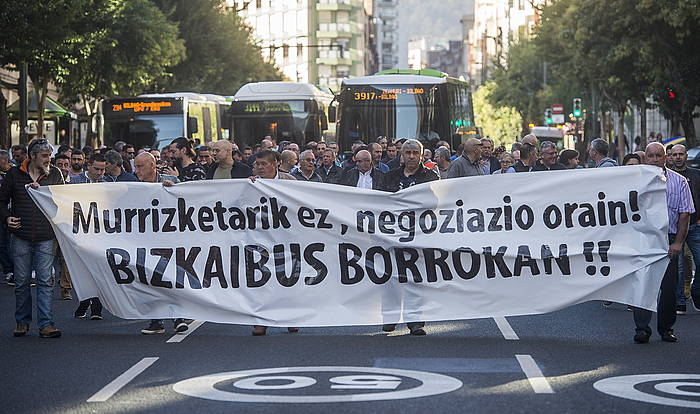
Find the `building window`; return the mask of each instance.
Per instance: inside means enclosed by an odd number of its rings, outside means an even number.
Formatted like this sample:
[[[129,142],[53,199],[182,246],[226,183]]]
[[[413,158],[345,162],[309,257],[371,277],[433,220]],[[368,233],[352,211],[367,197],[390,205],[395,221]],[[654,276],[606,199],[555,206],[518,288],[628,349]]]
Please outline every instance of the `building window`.
[[[283,49],[283,56],[284,58],[288,58],[289,56],[289,45],[285,44],[282,49]]]
[[[262,0],[256,0],[256,10],[258,10],[259,11],[262,7]]]
[[[301,43],[297,43],[297,57],[302,57],[303,55],[303,45]]]

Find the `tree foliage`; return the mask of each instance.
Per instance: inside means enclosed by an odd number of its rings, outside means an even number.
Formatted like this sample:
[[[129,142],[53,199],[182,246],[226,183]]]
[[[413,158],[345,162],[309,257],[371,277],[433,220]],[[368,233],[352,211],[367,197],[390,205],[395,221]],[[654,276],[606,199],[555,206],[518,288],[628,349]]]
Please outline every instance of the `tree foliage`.
[[[488,101],[496,86],[495,82],[488,82],[479,87],[473,96],[474,111],[477,118],[476,123],[480,126],[483,135],[492,138],[497,145],[507,145],[516,141],[521,131],[522,119],[520,115],[514,108],[506,106],[494,106]]]
[[[497,85],[491,97],[492,103],[512,105],[521,113],[526,123],[540,120],[542,110],[554,102],[570,103],[573,94],[590,103],[590,95],[594,93],[599,97],[602,107],[624,112],[629,103],[640,105],[653,96],[667,118],[682,125],[689,143],[693,146],[697,145],[693,124],[694,110],[700,103],[700,54],[700,5],[697,1],[675,0],[664,1],[646,0],[557,0],[541,8],[540,23],[532,38],[511,46],[506,66],[497,70],[494,79]],[[546,86],[541,82],[542,76],[536,67],[543,62],[548,62],[548,82]],[[668,99],[667,88],[673,88],[676,99]]]
[[[225,8],[225,0],[155,0],[156,4],[170,19],[178,24],[180,31],[180,37],[184,40],[186,48],[186,58],[171,68],[173,76],[164,79],[155,85],[155,90],[172,91],[190,90],[205,93],[213,93],[232,96],[242,85],[253,81],[278,80],[282,78],[281,73],[271,64],[264,62],[259,49],[253,42],[252,31],[235,11]]]

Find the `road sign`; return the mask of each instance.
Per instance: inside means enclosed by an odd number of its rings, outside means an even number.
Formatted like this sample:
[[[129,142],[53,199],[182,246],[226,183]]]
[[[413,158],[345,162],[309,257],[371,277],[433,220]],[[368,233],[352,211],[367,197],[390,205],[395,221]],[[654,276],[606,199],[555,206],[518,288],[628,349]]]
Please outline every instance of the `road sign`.
[[[556,114],[562,114],[564,113],[564,109],[562,104],[556,103],[557,104],[552,104],[551,108],[553,113]]]
[[[563,124],[566,122],[565,119],[565,115],[563,114],[553,114],[552,116],[552,120],[554,124]]]

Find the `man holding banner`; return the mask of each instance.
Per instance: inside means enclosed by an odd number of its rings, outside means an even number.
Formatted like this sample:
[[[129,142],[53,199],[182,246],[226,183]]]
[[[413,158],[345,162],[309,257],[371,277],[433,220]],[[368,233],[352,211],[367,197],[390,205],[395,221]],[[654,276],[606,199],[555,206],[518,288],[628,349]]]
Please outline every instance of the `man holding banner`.
[[[62,332],[54,327],[52,306],[53,280],[51,270],[55,255],[55,236],[49,222],[29,196],[27,187],[36,188],[43,186],[65,184],[61,171],[50,163],[53,147],[45,138],[32,140],[28,146],[28,157],[19,165],[9,170],[0,188],[0,217],[11,232],[11,248],[14,265],[16,310],[15,315],[17,324],[13,336],[18,337],[27,335],[32,317],[32,301],[30,283],[32,271],[36,272],[37,284],[37,322],[40,338],[59,338]]]
[[[677,342],[677,338],[672,331],[676,320],[676,289],[678,281],[676,257],[681,254],[689,226],[690,214],[695,212],[692,196],[687,180],[679,174],[665,167],[666,156],[663,145],[659,143],[652,143],[647,146],[645,156],[645,162],[663,169],[667,179],[666,183],[667,189],[666,194],[669,225],[668,230],[668,236],[670,245],[668,254],[671,259],[666,269],[661,285],[661,293],[658,304],[658,313],[657,330],[664,342]],[[636,333],[633,340],[637,343],[648,343],[652,332],[649,326],[651,320],[652,312],[648,310],[634,307],[634,319],[636,327]]]
[[[420,141],[413,139],[409,139],[404,142],[401,151],[401,155],[403,162],[403,166],[387,174],[387,190],[395,192],[411,187],[415,185],[432,181],[439,180],[439,176],[432,170],[424,166],[422,162],[423,146]],[[407,325],[410,331],[411,335],[421,336],[426,335],[424,328],[426,322],[418,321],[416,322],[408,322]],[[397,324],[383,324],[383,331],[387,332],[391,332],[395,330]],[[420,301],[420,298],[408,296],[408,300]]]

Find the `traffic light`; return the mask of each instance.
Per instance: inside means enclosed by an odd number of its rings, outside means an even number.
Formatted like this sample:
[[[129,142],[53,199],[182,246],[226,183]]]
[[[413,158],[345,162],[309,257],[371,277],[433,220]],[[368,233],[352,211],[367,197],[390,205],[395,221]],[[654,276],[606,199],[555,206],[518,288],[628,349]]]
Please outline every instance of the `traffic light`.
[[[666,88],[666,97],[669,99],[674,99],[676,98],[676,94],[672,88]]]
[[[573,117],[578,118],[582,116],[582,107],[581,98],[574,98],[573,101]]]
[[[552,114],[552,109],[550,108],[546,108],[544,113],[545,117],[545,122],[547,125],[551,125],[553,123]]]

